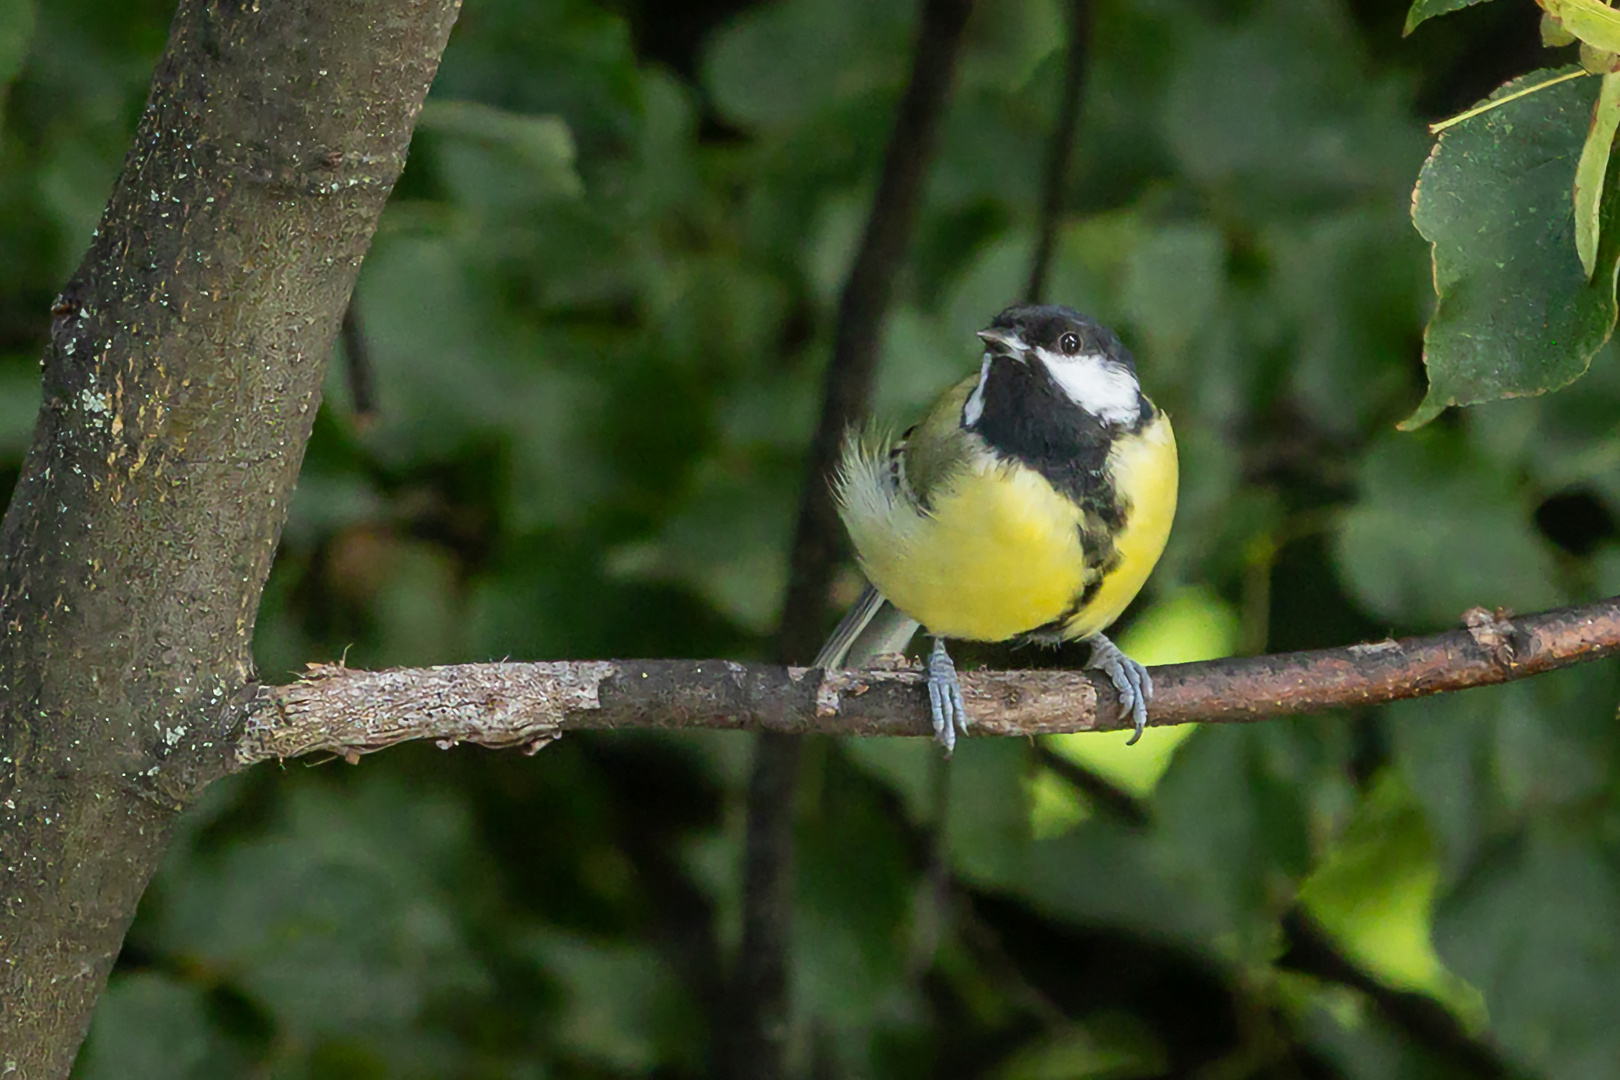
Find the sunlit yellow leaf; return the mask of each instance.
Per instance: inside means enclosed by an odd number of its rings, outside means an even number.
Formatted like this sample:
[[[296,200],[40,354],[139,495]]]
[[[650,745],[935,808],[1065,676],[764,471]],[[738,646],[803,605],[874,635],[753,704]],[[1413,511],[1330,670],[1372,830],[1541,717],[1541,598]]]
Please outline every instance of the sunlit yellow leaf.
[[[1348,954],[1391,986],[1432,995],[1476,1026],[1484,1021],[1484,1008],[1478,992],[1444,966],[1432,943],[1431,916],[1441,873],[1427,825],[1412,794],[1393,771],[1382,776],[1337,844],[1300,888],[1299,901]]]
[[[1588,280],[1592,277],[1596,266],[1600,229],[1601,197],[1616,129],[1620,124],[1620,74],[1609,73],[1603,76],[1599,99],[1594,108],[1590,129],[1577,166],[1573,191],[1575,214],[1575,236],[1577,252]]]
[[[1185,589],[1159,601],[1137,618],[1118,643],[1132,657],[1149,666],[1194,661],[1231,655],[1237,649],[1238,619],[1231,606],[1207,589]],[[1048,744],[1057,752],[1102,775],[1119,786],[1141,797],[1151,793],[1180,744],[1195,730],[1193,724],[1147,729],[1136,746],[1126,746],[1132,732],[1079,733],[1049,737]]]
[[[1577,38],[1601,50],[1620,53],[1620,12],[1597,0],[1538,0],[1545,11],[1560,22],[1566,30]]]
[[[1555,18],[1544,11],[1540,25],[1540,33],[1543,46],[1550,48],[1564,47],[1574,43],[1577,39]]]

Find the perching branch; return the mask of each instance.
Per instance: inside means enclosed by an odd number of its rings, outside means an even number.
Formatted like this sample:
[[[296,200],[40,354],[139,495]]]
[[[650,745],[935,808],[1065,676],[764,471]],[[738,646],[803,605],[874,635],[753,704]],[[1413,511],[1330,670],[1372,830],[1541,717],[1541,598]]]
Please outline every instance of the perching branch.
[[[369,672],[322,665],[292,685],[259,687],[235,742],[237,767],[320,751],[349,756],[414,738],[537,749],[566,731],[629,727],[746,729],[794,734],[931,736],[922,672],[910,666],[861,672],[787,668],[727,661],[653,661],[476,664]],[[1150,727],[1197,722],[1240,722],[1374,704],[1508,682],[1620,653],[1619,599],[1511,619],[1473,609],[1464,631],[1330,649],[1170,665],[1152,669],[1155,688]],[[1099,711],[1098,700],[1113,702],[1112,688],[1079,670],[962,671],[961,682],[976,736],[1023,736],[1127,728],[1130,721],[1111,706]]]

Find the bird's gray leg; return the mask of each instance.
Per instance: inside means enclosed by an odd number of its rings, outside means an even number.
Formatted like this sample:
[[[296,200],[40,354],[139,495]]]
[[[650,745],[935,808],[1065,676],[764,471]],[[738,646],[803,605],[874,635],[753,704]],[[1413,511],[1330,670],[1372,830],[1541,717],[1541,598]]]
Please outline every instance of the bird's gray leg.
[[[1121,709],[1133,717],[1135,730],[1127,745],[1132,745],[1140,738],[1147,721],[1147,706],[1153,695],[1152,680],[1146,668],[1125,654],[1104,635],[1098,632],[1089,639],[1092,650],[1086,667],[1100,670],[1108,675],[1118,693]]]
[[[927,683],[935,739],[942,745],[948,758],[953,752],[958,732],[966,733],[969,721],[954,664],[948,654],[943,637],[935,636],[932,650],[929,656]]]

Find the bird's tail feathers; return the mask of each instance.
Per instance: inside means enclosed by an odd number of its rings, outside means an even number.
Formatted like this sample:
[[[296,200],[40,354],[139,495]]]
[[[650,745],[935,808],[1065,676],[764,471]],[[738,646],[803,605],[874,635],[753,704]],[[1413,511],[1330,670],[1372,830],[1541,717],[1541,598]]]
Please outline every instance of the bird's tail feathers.
[[[918,623],[906,616],[890,603],[872,586],[868,585],[817,655],[812,666],[822,668],[865,668],[879,655],[904,651],[919,627]]]

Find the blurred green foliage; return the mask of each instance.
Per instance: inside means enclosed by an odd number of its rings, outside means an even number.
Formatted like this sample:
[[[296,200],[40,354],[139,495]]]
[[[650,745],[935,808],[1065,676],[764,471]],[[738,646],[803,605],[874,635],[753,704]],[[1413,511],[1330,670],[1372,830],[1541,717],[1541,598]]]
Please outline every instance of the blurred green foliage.
[[[513,657],[766,655],[838,289],[858,235],[906,65],[912,7],[841,0],[665,5],[467,0],[400,186],[360,277],[355,312],[376,371],[380,411],[368,426],[350,412],[338,357],[258,626],[259,667],[270,680],[345,653],[357,667]],[[1620,842],[1614,673],[1605,663],[1518,685],[1352,714],[1160,734],[1130,753],[1098,736],[1029,743],[970,739],[953,763],[943,836],[936,829],[929,747],[919,742],[811,743],[799,825],[795,1059],[825,1076],[1470,1076],[1454,1047],[1379,995],[1302,962],[1284,915],[1305,911],[1349,959],[1387,986],[1429,995],[1522,1075],[1568,1080],[1612,1075],[1620,1058]],[[1467,605],[1538,607],[1620,592],[1620,369],[1603,351],[1576,392],[1451,412],[1417,435],[1393,431],[1424,393],[1419,341],[1433,298],[1426,247],[1407,216],[1428,143],[1420,120],[1464,108],[1540,53],[1532,5],[1489,4],[1399,37],[1406,10],[1393,0],[1096,0],[1083,121],[1049,295],[1111,322],[1135,348],[1149,390],[1175,416],[1186,474],[1172,549],[1123,631],[1145,660],[1312,646],[1450,627]],[[294,762],[221,783],[189,816],[137,919],[77,1070],[80,1077],[512,1077],[712,1074],[724,974],[736,947],[746,738],[719,732],[573,736],[535,757],[415,746],[347,764]],[[29,436],[51,297],[83,249],[125,150],[172,7],[168,0],[29,4],[0,2],[0,76],[10,80],[0,157],[0,452],[13,477]],[[1063,61],[1057,0],[981,0],[885,344],[875,409],[901,422],[974,362],[972,333],[1023,287]],[[1137,823],[1064,781],[1057,762],[1079,763],[1137,799]],[[1003,665],[1074,664],[1082,654],[981,649],[967,659]],[[930,871],[936,846],[956,884],[941,908]]]

